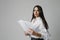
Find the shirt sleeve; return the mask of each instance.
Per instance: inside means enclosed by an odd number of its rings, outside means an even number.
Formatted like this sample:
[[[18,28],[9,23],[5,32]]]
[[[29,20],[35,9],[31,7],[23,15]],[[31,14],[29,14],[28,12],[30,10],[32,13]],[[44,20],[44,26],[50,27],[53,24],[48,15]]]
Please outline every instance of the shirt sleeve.
[[[39,30],[39,33],[43,36],[41,37],[45,39],[43,40],[49,40],[49,36],[48,32],[44,26],[42,22],[41,23],[39,27],[40,32]]]

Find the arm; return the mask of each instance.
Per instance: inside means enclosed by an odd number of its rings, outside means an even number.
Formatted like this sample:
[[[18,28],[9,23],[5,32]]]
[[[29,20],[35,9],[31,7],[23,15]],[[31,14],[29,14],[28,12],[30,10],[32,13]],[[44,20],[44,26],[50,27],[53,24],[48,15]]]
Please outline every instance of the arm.
[[[48,38],[49,40],[49,35],[47,31],[42,22],[40,22],[39,30],[41,31],[37,32],[36,32],[32,29],[27,30],[33,35],[37,36],[38,37],[42,37],[47,40]],[[36,26],[38,26],[37,23]]]
[[[45,40],[47,40],[49,39],[48,29],[47,31],[43,24],[42,22],[39,28],[40,30],[39,34],[40,32],[42,36]]]
[[[28,29],[29,34],[37,36],[38,37],[39,37],[43,36],[39,33],[34,31],[33,29],[29,28],[29,31]]]
[[[42,35],[40,33],[36,32],[32,34],[36,36],[38,37],[41,37]]]

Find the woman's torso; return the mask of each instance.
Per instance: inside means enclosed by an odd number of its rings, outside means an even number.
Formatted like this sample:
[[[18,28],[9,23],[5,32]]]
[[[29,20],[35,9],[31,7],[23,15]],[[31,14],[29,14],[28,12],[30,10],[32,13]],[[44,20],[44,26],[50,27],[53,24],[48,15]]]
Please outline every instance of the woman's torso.
[[[37,25],[42,23],[42,19],[40,17],[36,17],[38,18],[32,20],[32,23],[37,26],[36,30],[34,31],[39,32],[40,32],[39,26],[41,29],[40,25]],[[43,38],[41,37],[37,37],[33,35],[31,35],[31,37],[36,38]]]

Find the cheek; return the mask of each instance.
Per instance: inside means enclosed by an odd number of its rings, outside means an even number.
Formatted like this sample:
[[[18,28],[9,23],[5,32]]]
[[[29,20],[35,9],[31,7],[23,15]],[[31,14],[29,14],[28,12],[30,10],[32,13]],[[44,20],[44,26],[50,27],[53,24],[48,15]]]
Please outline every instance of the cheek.
[[[39,14],[39,12],[36,13]]]

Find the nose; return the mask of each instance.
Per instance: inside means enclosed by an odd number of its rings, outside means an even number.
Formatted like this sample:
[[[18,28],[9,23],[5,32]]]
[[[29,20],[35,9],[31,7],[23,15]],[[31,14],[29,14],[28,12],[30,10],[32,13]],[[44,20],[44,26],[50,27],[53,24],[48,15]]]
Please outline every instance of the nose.
[[[37,11],[36,12],[37,14]]]

